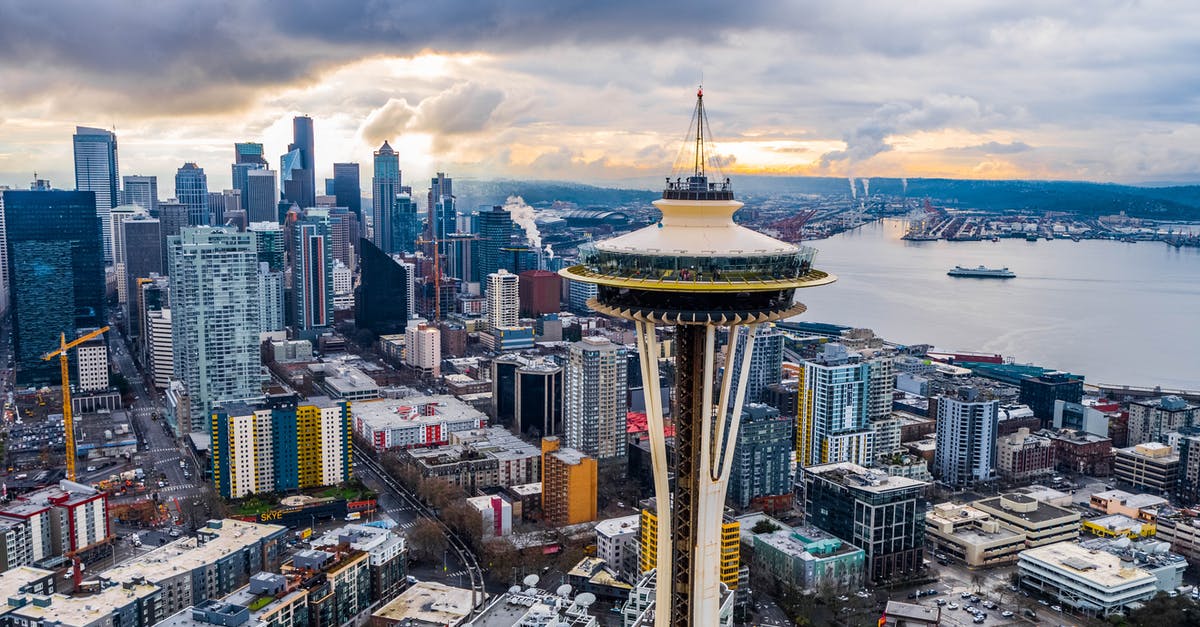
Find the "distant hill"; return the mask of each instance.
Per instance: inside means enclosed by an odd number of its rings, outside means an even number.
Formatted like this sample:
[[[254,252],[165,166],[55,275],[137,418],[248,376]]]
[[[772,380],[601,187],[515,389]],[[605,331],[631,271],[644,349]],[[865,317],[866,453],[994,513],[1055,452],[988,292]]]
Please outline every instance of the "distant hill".
[[[582,208],[593,206],[646,205],[661,196],[661,192],[651,190],[611,188],[566,182],[501,180],[488,181],[474,180],[456,180],[454,184],[458,207],[463,210],[503,203],[509,195],[520,196],[530,206],[546,205],[555,201],[572,202]]]
[[[1125,212],[1128,216],[1162,220],[1200,221],[1200,184],[1156,187],[1068,181],[978,180],[923,178],[903,179],[871,177],[870,194],[905,195],[911,198],[930,198],[935,205],[995,212],[1011,211],[1039,213],[1049,211],[1065,212],[1084,218]],[[646,205],[660,196],[658,179],[632,181],[627,188],[605,187],[560,181],[474,180],[454,181],[459,207],[465,209],[500,203],[509,195],[521,196],[530,205],[544,205],[557,200],[571,202],[581,206]],[[756,196],[785,193],[833,195],[850,195],[850,183],[846,177],[814,177],[736,176],[733,182],[738,195],[750,200]],[[856,177],[855,186],[858,195],[863,193],[863,183]]]

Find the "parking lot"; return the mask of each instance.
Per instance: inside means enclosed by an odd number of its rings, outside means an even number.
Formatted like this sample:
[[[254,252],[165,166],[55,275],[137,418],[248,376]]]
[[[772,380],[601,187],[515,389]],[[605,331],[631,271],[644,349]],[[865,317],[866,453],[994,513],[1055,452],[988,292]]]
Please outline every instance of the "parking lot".
[[[936,594],[910,598],[919,588],[909,587],[892,590],[890,599],[916,604],[941,607],[942,625],[971,626],[1029,625],[1035,622],[1028,616],[1028,610],[1033,613],[1039,625],[1079,627],[1096,624],[1084,618],[1071,616],[1061,611],[1056,611],[1049,600],[1044,606],[1035,598],[1011,587],[1011,574],[1015,572],[1015,566],[1000,567],[986,570],[972,570],[961,564],[934,564],[931,571],[939,577],[935,583],[921,585],[919,589],[924,593],[933,590]],[[967,608],[974,608],[987,616],[978,621]],[[1011,612],[1012,616],[1005,616],[1004,612]],[[983,604],[993,605],[994,609]]]

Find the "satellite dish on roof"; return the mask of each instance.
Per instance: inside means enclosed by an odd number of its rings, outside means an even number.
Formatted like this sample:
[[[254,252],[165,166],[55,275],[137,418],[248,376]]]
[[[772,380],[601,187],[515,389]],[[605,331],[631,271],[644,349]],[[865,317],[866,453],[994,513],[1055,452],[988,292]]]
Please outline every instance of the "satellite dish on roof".
[[[532,574],[525,577],[523,581],[524,585],[531,588],[536,586],[539,581],[538,575]]]
[[[569,584],[564,584],[559,586],[556,590],[556,595],[563,597],[567,597],[570,593],[573,587]]]
[[[575,600],[575,604],[586,609],[596,602],[596,597],[593,593],[585,592],[578,595]]]
[[[521,586],[517,586],[513,585],[515,586],[510,587],[508,591],[511,594],[517,594],[521,592]]]

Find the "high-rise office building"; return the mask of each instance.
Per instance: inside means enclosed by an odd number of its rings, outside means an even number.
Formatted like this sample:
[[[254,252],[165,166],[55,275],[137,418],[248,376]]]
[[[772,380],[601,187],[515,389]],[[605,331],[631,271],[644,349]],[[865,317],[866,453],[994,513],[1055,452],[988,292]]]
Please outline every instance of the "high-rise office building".
[[[1043,428],[1049,427],[1053,422],[1054,404],[1056,400],[1079,404],[1082,399],[1084,377],[1064,372],[1049,372],[1040,376],[1023,378],[1020,382],[1019,402],[1029,406],[1041,423]]]
[[[926,504],[922,496],[927,483],[912,478],[892,476],[851,463],[844,462],[804,468],[805,521],[861,549],[866,553],[868,578],[875,584],[898,581],[916,574],[923,566]]]
[[[492,363],[492,398],[494,413],[497,421],[515,433],[534,437],[557,436],[563,433],[563,367],[548,358],[530,358],[515,353],[496,358]]]
[[[208,193],[207,178],[203,169],[193,162],[187,162],[177,170],[175,181],[175,194],[177,201],[188,207],[188,226],[209,225]]]
[[[745,402],[749,403],[758,402],[762,399],[763,391],[771,384],[779,383],[782,379],[782,370],[784,339],[783,333],[772,324],[768,323],[757,327],[756,336],[746,383]],[[736,353],[734,360],[734,372],[732,380],[734,386],[740,381],[741,357],[745,349],[746,339],[744,332],[733,338],[732,346]]]
[[[279,222],[278,209],[279,197],[276,187],[275,172],[268,169],[257,169],[248,171],[246,179],[246,190],[243,195],[243,202],[247,212],[247,221],[252,222]]]
[[[299,332],[320,332],[333,324],[333,292],[332,277],[333,259],[328,224],[321,216],[309,216],[292,225],[295,239],[292,260],[292,297],[294,301],[294,324]]]
[[[302,209],[315,206],[316,189],[313,120],[307,116],[298,116],[293,119],[293,141],[288,147],[288,152],[281,159],[280,186],[284,199],[297,205]]]
[[[569,351],[564,389],[565,439],[568,445],[598,459],[601,463],[623,460],[626,454],[627,376],[627,351],[625,347],[614,343],[603,337],[588,337],[571,345]]]
[[[0,317],[8,313],[10,304],[10,293],[11,279],[7,246],[6,229],[4,217],[4,211],[3,192],[9,190],[7,186],[0,185]]]
[[[510,214],[501,206],[495,206],[489,211],[480,211],[478,217],[479,233],[480,239],[476,247],[477,251],[475,258],[477,265],[476,276],[485,277],[504,267],[508,269],[501,249],[509,245],[512,236],[513,224]]]
[[[235,151],[235,164],[251,163],[266,166],[268,163],[266,159],[263,144],[254,142],[234,143]]]
[[[37,191],[3,191],[3,206],[9,274],[9,305],[12,312],[12,339],[18,385],[57,385],[60,381],[57,363],[40,359],[42,355],[58,347],[60,334],[65,333],[69,341],[81,330],[104,325],[105,280],[101,237],[93,192]]]
[[[506,269],[500,269],[495,273],[488,275],[486,292],[488,308],[487,321],[489,329],[517,326],[519,315],[519,280],[518,275],[509,273]]]
[[[208,194],[209,224],[216,226],[226,225],[227,221],[226,215],[242,210],[241,189],[231,189],[218,192],[211,190]]]
[[[559,437],[550,436],[541,439],[542,503],[543,517],[547,524],[554,526],[574,525],[596,520],[598,482],[597,459],[577,449],[563,447]]]
[[[363,238],[360,242],[361,254],[361,266],[360,283],[355,293],[355,322],[358,328],[369,330],[377,335],[385,335],[404,332],[408,318],[412,317],[413,269],[411,265],[402,263],[397,259],[385,253],[369,240]]]
[[[247,231],[253,234],[258,263],[268,263],[269,271],[282,273],[285,268],[285,251],[284,232],[282,227],[278,222],[270,221],[263,222],[253,222],[248,226]]]
[[[598,293],[598,289],[596,284],[567,279],[568,289],[568,308],[571,312],[582,315],[593,315],[594,311],[588,306],[588,300],[596,297]]]
[[[77,346],[75,350],[74,369],[75,369],[77,389],[84,392],[91,392],[105,390],[109,385],[109,363],[107,342],[102,335],[91,339]]]
[[[358,163],[334,163],[333,193],[338,207],[347,207],[362,224],[361,199],[362,193],[360,179],[360,169]],[[360,232],[352,234],[356,240],[360,236]]]
[[[848,351],[844,345],[827,343],[819,356],[802,364],[799,373],[799,387],[800,403],[797,419],[797,462],[801,467],[846,461],[861,465],[870,465],[873,455],[873,435],[868,416],[868,400],[869,364],[862,361],[859,354]]]
[[[389,219],[389,231],[391,235],[388,240],[392,249],[389,253],[412,253],[417,251],[416,241],[421,235],[421,219],[417,212],[417,205],[408,193],[400,193],[394,198]]]
[[[528,270],[520,274],[519,290],[520,312],[522,316],[534,318],[547,314],[559,313],[561,309],[562,280],[556,273],[543,270]]]
[[[158,201],[157,176],[128,175],[123,177],[123,203],[137,205],[148,211],[153,211],[157,209]]]
[[[124,286],[128,298],[124,301],[126,317],[133,335],[140,334],[139,316],[135,315],[137,311],[138,279],[148,278],[152,275],[162,275],[164,271],[161,242],[161,222],[144,213],[139,213],[122,222],[122,257],[124,265],[124,273],[116,278]]]
[[[335,261],[339,261],[348,268],[354,268],[356,255],[354,249],[359,239],[357,235],[358,227],[355,215],[345,207],[330,207],[321,210],[328,227],[331,245],[331,253]]]
[[[135,215],[146,215],[146,211],[136,205],[120,205],[110,210],[109,223],[111,231],[107,240],[113,248],[107,256],[108,260],[112,261],[115,274],[118,278],[117,286],[118,303],[124,306],[127,301],[127,286],[119,278],[125,274],[125,251],[123,222]]]
[[[160,202],[157,210],[150,214],[160,221],[160,225],[162,240],[162,258],[164,262],[164,269],[169,275],[170,267],[168,261],[168,238],[179,235],[182,229],[188,226],[189,212],[188,206],[171,198],[171,200]]]
[[[960,391],[960,398],[946,397],[936,397],[936,446],[932,470],[942,483],[955,487],[964,487],[996,479],[996,467],[999,402],[974,400],[974,390],[968,388]]]
[[[757,498],[769,496],[790,495],[794,489],[791,470],[793,421],[774,408],[763,404],[752,403],[745,406],[738,432],[730,474],[728,502],[735,507],[746,508]]]
[[[893,398],[895,387],[895,373],[894,358],[886,355],[872,356],[868,361],[869,369],[868,376],[868,419],[872,422],[891,419],[893,406]]]
[[[259,331],[258,261],[252,233],[240,233],[228,227],[194,227],[183,229],[179,236],[172,237],[169,252],[169,264],[171,268],[171,303],[175,378],[182,382],[190,397],[190,431],[209,432],[208,412],[216,402],[254,398],[261,394]]]
[[[114,133],[103,129],[87,127],[76,127],[76,132],[73,138],[76,191],[94,191],[96,199],[96,212],[103,248],[102,253],[105,262],[111,262],[112,248],[109,214],[112,208],[120,204],[119,171],[118,162],[117,139]]]
[[[271,397],[258,401],[223,403],[212,411],[212,476],[218,492],[223,498],[240,498],[253,494],[288,491],[339,484],[349,480],[352,474],[351,453],[351,418],[348,402],[319,396],[301,400],[289,397]]]
[[[457,213],[452,188],[452,179],[445,176],[443,172],[438,172],[436,177],[432,178],[427,200],[427,208],[431,233],[434,239],[439,240],[439,251],[443,254],[447,254],[449,247],[441,242],[457,231]]]
[[[398,155],[386,140],[381,147],[374,153],[372,187],[372,242],[381,250],[386,253],[398,252],[393,237],[392,208],[396,198],[401,190],[401,172],[399,166]]]

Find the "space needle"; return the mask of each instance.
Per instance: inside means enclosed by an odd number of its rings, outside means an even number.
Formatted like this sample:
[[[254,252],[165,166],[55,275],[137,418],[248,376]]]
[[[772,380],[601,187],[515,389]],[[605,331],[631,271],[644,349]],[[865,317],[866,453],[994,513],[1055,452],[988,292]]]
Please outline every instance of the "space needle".
[[[655,627],[714,625],[722,593],[720,577],[722,516],[758,324],[802,314],[807,308],[794,300],[796,289],[830,284],[837,278],[812,266],[815,249],[786,243],[736,224],[732,217],[740,207],[728,178],[711,182],[706,174],[709,130],[701,88],[698,93],[689,135],[694,137],[694,160],[689,177],[668,178],[661,198],[653,203],[663,214],[660,222],[631,233],[581,247],[579,263],[560,272],[567,279],[597,284],[597,296],[588,303],[597,312],[635,322],[649,428],[658,528]],[[676,458],[673,470],[668,466],[657,354],[656,326],[675,326],[677,379],[674,417]],[[715,363],[719,328],[728,329],[729,345],[720,364]],[[676,487],[671,492],[667,475],[674,470]],[[740,335],[744,350],[735,351]]]

